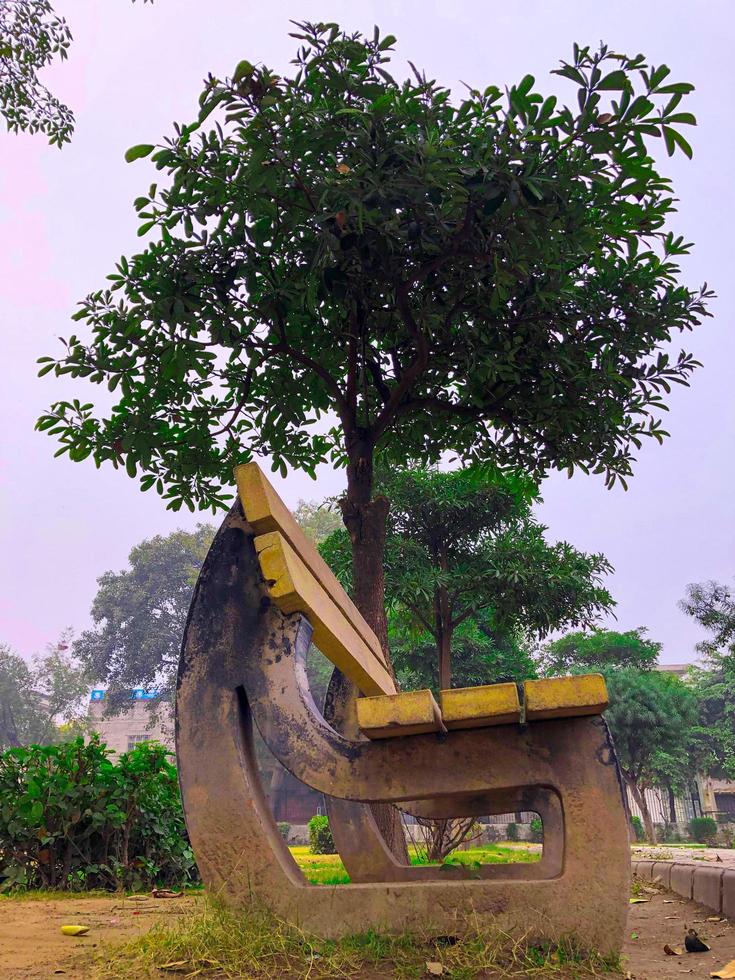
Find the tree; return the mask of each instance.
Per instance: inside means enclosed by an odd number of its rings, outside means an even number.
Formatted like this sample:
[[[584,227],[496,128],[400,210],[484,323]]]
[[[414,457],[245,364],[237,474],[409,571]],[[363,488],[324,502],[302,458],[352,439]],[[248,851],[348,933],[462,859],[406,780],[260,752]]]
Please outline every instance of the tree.
[[[692,781],[698,763],[693,754],[693,739],[698,710],[696,692],[675,675],[657,671],[625,667],[606,672],[610,703],[605,715],[612,732],[623,777],[642,815],[647,838],[652,843],[656,843],[656,830],[645,797],[645,789],[656,786],[682,788]]]
[[[211,524],[198,524],[194,532],[177,530],[168,535],[144,540],[131,549],[128,568],[117,572],[107,571],[98,580],[98,588],[91,611],[94,627],[82,633],[74,645],[74,652],[96,683],[106,684],[112,693],[121,693],[141,686],[159,688],[162,702],[173,703],[179,654],[193,589],[202,564],[216,531]],[[297,519],[306,521],[305,533],[316,533],[323,527],[324,515],[319,506],[301,502],[296,511]],[[316,657],[310,657],[310,674],[316,682],[326,688],[325,670]],[[108,711],[124,711],[130,704],[129,700],[107,698]]]
[[[699,708],[699,716],[694,736],[697,754],[701,759],[701,770],[716,778],[735,779],[735,675],[732,670],[723,669],[705,670],[692,666],[689,673],[689,680],[697,693]]]
[[[298,504],[293,513],[295,519],[308,538],[318,546],[325,540],[337,529],[341,526],[341,520],[339,515],[325,504],[321,504],[314,501],[299,500]]]
[[[695,668],[690,669],[690,677],[698,693],[700,704],[700,722],[696,731],[696,744],[704,759],[704,768],[709,774],[722,778],[735,778],[735,597],[730,586],[712,580],[702,583],[694,583],[687,586],[686,597],[679,604],[681,609],[696,620],[710,635],[697,644],[697,649],[705,659],[705,669]]]
[[[451,658],[452,684],[456,687],[467,687],[512,681],[520,682],[537,676],[537,665],[530,643],[519,633],[500,632],[492,621],[492,613],[485,611],[467,620],[457,627],[452,636]],[[407,609],[389,609],[388,625],[391,654],[397,675],[403,689],[412,690],[430,688],[436,691],[440,689],[437,648],[435,638],[424,630],[417,630]]]
[[[373,494],[374,460],[437,462],[448,449],[464,460],[492,460],[541,475],[550,468],[591,470],[625,482],[643,437],[664,438],[659,415],[671,383],[685,384],[696,363],[687,352],[671,357],[669,341],[702,321],[710,291],[693,291],[679,282],[678,258],[690,247],[665,227],[676,201],[669,180],[659,173],[647,145],[658,136],[670,152],[692,153],[679,128],[695,121],[679,104],[693,86],[671,81],[669,68],[602,48],[574,47],[574,59],[556,70],[578,88],[573,109],[539,93],[530,74],[508,89],[488,85],[455,104],[449,91],[418,72],[400,85],[385,70],[395,38],[347,35],[334,24],[298,24],[295,73],[284,80],[265,67],[241,61],[230,80],[207,79],[197,118],[162,144],[132,147],[127,160],[149,156],[166,182],[136,199],[141,235],[156,233],[142,253],[121,260],[107,287],[89,294],[75,316],[85,335],[67,337],[61,358],[42,357],[40,374],[70,375],[119,392],[108,416],[81,400],[56,402],[37,424],[62,442],[58,453],[120,467],[163,496],[172,509],[225,506],[232,464],[265,453],[283,474],[289,465],[310,472],[327,458],[347,468],[347,490],[340,507],[352,542],[355,602],[387,648],[382,569],[387,501]]]
[[[69,653],[70,631],[65,631],[56,643],[48,646],[46,656],[36,656],[30,665],[6,645],[0,645],[0,750],[35,743],[47,744],[62,739],[58,722],[62,720],[67,723],[79,722],[85,708],[84,699],[89,683],[84,669]]]
[[[696,583],[688,585],[685,599],[680,601],[679,605],[682,610],[692,617],[710,634],[709,638],[697,644],[697,648],[708,660],[712,665],[725,666],[735,673],[735,596],[729,586],[711,580],[704,583]]]
[[[0,6],[0,113],[5,119],[8,130],[12,132],[41,132],[49,136],[49,142],[60,147],[71,139],[74,126],[74,116],[72,110],[53,95],[40,81],[38,73],[58,56],[62,60],[67,59],[72,36],[66,20],[56,14],[49,0],[5,0]]]
[[[214,535],[214,527],[200,523],[194,532],[178,530],[166,536],[156,536],[133,547],[129,556],[129,568],[118,572],[106,571],[98,580],[98,591],[91,610],[95,628],[83,632],[74,645],[74,652],[97,683],[107,683],[113,693],[140,686],[161,687],[163,700],[172,701],[182,637],[193,590],[200,568]],[[109,704],[124,707],[113,699]]]
[[[414,634],[427,634],[432,639],[440,689],[451,688],[454,636],[463,625],[471,626],[462,633],[464,653],[475,653],[470,662],[477,670],[477,651],[490,656],[493,645],[518,647],[517,639],[543,637],[551,630],[592,621],[598,612],[610,609],[614,601],[599,582],[611,567],[603,556],[582,554],[565,542],[550,545],[545,539],[546,528],[534,519],[530,504],[539,497],[535,484],[519,474],[499,471],[485,465],[442,471],[435,468],[386,468],[379,471],[377,487],[390,503],[385,552],[386,596],[390,609],[402,611]],[[349,540],[345,531],[337,531],[322,545],[322,552],[349,589],[352,585]]]
[[[604,671],[629,667],[643,670],[655,667],[663,645],[648,638],[645,626],[624,632],[596,629],[589,633],[582,631],[572,632],[546,645],[542,657],[542,670],[548,676],[562,675],[581,670]]]

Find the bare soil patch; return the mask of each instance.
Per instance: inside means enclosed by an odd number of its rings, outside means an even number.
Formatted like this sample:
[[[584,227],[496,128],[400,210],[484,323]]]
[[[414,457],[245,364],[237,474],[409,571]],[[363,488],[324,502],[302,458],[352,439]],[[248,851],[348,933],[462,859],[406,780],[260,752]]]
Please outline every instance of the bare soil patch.
[[[80,897],[58,899],[0,899],[0,977],[4,980],[45,980],[58,977],[67,980],[77,980],[93,976],[93,963],[98,949],[132,938],[150,928],[154,922],[172,922],[176,916],[185,915],[194,908],[195,898],[154,899],[149,896],[133,897],[116,896],[88,898]],[[90,926],[86,936],[72,937],[61,934],[61,925],[74,924]]]

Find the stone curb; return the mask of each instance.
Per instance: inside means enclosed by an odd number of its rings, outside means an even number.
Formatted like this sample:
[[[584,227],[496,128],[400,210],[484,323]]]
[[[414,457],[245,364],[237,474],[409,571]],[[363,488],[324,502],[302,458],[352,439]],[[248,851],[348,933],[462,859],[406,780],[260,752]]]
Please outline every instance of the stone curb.
[[[712,865],[700,866],[694,864],[666,861],[632,861],[632,871],[645,881],[659,881],[663,886],[686,899],[693,899],[711,910],[728,918],[735,919],[735,868],[718,868]]]

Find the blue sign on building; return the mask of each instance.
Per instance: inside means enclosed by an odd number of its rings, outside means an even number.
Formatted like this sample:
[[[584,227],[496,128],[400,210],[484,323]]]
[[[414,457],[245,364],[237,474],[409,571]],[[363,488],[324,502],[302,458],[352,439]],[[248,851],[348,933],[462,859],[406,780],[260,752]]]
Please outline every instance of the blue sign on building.
[[[135,700],[150,700],[158,698],[158,692],[154,691],[147,691],[144,689],[133,689],[131,693],[131,698]]]

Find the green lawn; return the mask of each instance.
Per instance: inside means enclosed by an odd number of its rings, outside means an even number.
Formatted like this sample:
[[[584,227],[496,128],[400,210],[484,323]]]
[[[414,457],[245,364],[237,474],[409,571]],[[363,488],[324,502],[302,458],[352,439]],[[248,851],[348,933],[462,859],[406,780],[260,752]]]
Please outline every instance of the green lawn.
[[[293,846],[289,848],[295,860],[310,883],[327,885],[348,884],[350,879],[338,855],[315,855],[310,853],[308,846]],[[449,863],[474,864],[490,864],[527,862],[538,861],[541,857],[540,853],[519,845],[512,846],[498,845],[488,845],[453,853],[448,860]],[[423,864],[428,863],[413,855],[411,859],[412,864]]]

